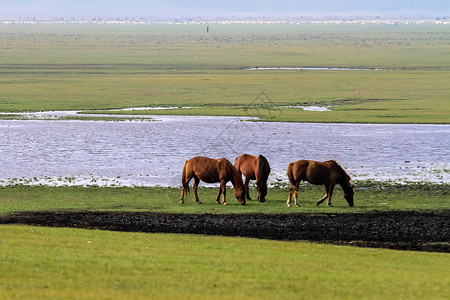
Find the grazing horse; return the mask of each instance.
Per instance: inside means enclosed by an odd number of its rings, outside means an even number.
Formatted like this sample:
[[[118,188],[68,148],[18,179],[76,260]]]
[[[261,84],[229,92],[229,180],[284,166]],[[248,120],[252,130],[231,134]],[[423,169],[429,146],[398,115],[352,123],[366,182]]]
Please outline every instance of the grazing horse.
[[[223,205],[227,205],[226,198],[226,183],[231,181],[235,190],[235,196],[241,205],[245,205],[245,186],[243,183],[241,175],[237,172],[231,163],[226,158],[216,159],[212,159],[207,157],[197,156],[186,161],[183,169],[182,180],[182,191],[180,201],[180,203],[184,203],[184,195],[189,192],[189,183],[192,178],[194,179],[193,189],[196,203],[200,204],[197,192],[197,188],[201,180],[207,183],[213,183],[220,182],[219,192],[216,201],[220,205],[220,197],[223,193],[223,197],[222,201]]]
[[[258,193],[258,202],[265,202],[265,197],[267,194],[267,183],[268,177],[270,173],[270,166],[267,160],[263,155],[259,155],[258,157],[247,154],[243,154],[237,158],[235,162],[235,167],[237,171],[245,176],[246,196],[247,200],[251,200],[249,193],[249,184],[250,180],[256,180],[256,184]]]
[[[288,199],[286,205],[291,208],[291,199],[294,195],[295,201],[295,205],[299,207],[298,198],[298,188],[301,181],[306,181],[312,184],[319,185],[324,184],[326,193],[324,197],[318,200],[316,205],[320,205],[324,200],[328,198],[328,206],[332,207],[331,199],[334,187],[337,183],[340,184],[344,192],[344,197],[350,206],[354,205],[353,197],[354,193],[353,186],[350,182],[351,178],[339,164],[335,160],[331,160],[323,162],[312,161],[308,160],[297,160],[299,161],[289,163],[287,174],[290,182],[290,190]]]

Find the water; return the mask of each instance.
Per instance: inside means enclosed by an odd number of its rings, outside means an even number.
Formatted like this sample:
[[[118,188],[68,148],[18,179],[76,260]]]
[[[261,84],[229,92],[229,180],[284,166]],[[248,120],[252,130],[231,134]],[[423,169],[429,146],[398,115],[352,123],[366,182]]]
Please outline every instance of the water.
[[[336,67],[253,67],[255,68],[250,68],[245,70],[310,70],[317,71],[315,70],[324,71],[372,71],[387,70],[391,70],[393,69],[388,69],[368,68],[356,68]]]
[[[0,152],[1,156],[0,185],[15,183],[61,185],[71,184],[113,186],[127,185],[132,186],[180,186],[181,173],[185,160],[197,155],[202,155],[216,158],[227,157],[233,164],[236,157],[243,153],[262,154],[268,158],[272,168],[270,183],[287,183],[286,169],[289,162],[301,159],[325,160],[337,158],[354,180],[388,180],[398,182],[420,181],[439,183],[448,183],[450,170],[450,125],[385,125],[363,124],[328,124],[249,122],[234,118],[220,117],[192,117],[154,116],[158,121],[130,121],[110,122],[94,121],[6,120],[0,121]]]

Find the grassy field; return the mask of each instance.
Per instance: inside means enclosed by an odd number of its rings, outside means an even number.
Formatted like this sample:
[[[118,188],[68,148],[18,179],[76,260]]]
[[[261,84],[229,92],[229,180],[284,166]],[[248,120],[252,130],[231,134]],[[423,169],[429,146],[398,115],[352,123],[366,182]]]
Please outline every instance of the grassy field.
[[[199,197],[203,204],[199,205],[194,202],[193,194],[188,194],[184,205],[179,204],[181,188],[134,188],[126,187],[114,188],[92,187],[86,188],[78,186],[70,187],[27,186],[19,185],[0,188],[0,214],[25,211],[61,210],[118,211],[143,211],[181,213],[210,213],[214,214],[231,213],[277,213],[310,212],[338,213],[343,212],[364,212],[378,210],[435,210],[450,209],[450,203],[448,193],[449,188],[448,184],[438,185],[409,185],[401,186],[381,185],[358,185],[355,194],[355,207],[349,207],[343,196],[341,188],[337,186],[333,197],[334,208],[329,207],[324,204],[318,207],[314,203],[324,195],[323,187],[304,185],[299,193],[299,200],[302,206],[298,208],[288,208],[285,203],[289,192],[288,188],[273,188],[269,190],[266,203],[260,203],[256,201],[249,201],[246,206],[241,206],[234,198],[234,190],[229,188],[227,194],[229,206],[217,205],[215,201],[218,192],[218,188],[199,188]],[[256,200],[256,191],[251,189],[251,196]]]
[[[2,245],[0,254],[2,258],[1,272],[9,275],[4,278],[1,291],[2,299],[25,298],[44,299],[81,298],[86,299],[129,298],[140,299],[147,298],[170,299],[174,297],[208,299],[273,299],[325,297],[332,299],[371,297],[382,299],[387,297],[415,299],[423,298],[438,299],[448,294],[448,255],[433,253],[410,253],[406,256],[400,252],[385,250],[376,250],[297,243],[265,241],[240,238],[125,233],[18,226],[1,226]]]
[[[262,299],[317,298],[338,299],[361,298],[381,299],[392,298],[423,299],[444,299],[449,293],[449,271],[450,259],[447,253],[410,252],[294,242],[267,241],[258,239],[165,234],[126,233],[68,228],[51,228],[11,225],[0,225],[0,250],[2,282],[0,293],[1,299],[174,299]],[[287,208],[284,203],[289,190],[281,188],[270,188],[266,203],[250,202],[244,208],[232,199],[229,206],[215,205],[216,188],[201,188],[198,193],[204,204],[198,205],[188,199],[184,205],[178,204],[180,189],[170,188],[124,188],[24,186],[20,185],[0,188],[0,214],[25,211],[59,210],[114,211],[141,211],[221,214],[222,213],[359,212],[378,210],[446,210],[450,208],[447,185],[415,185],[401,186],[379,184],[359,184],[355,197],[356,207],[348,207],[339,188],[335,191],[334,207],[315,206],[315,200],[322,195],[322,189],[308,185],[302,188],[301,197],[302,208]],[[255,197],[256,192],[252,190],[251,195]],[[233,190],[228,195],[232,198]]]
[[[450,78],[449,27],[442,25],[327,25],[321,24],[285,25],[214,25],[206,35],[206,25],[144,25],[140,26],[47,24],[0,24],[0,111],[82,110],[148,106],[197,107],[157,113],[256,116],[266,120],[309,122],[434,123],[450,123]],[[141,299],[145,298],[246,299],[328,298],[333,299],[370,298],[443,299],[450,294],[449,254],[410,252],[237,238],[129,233],[0,225],[0,272],[2,276],[0,299]],[[188,213],[221,213],[360,212],[379,210],[449,210],[448,184],[399,186],[359,184],[355,196],[355,207],[349,208],[339,187],[334,193],[333,208],[314,204],[324,194],[321,187],[304,186],[300,194],[301,207],[288,209],[285,204],[289,190],[277,187],[270,190],[267,203],[250,202],[244,207],[235,202],[232,188],[228,190],[229,207],[215,204],[217,189],[203,188],[198,192],[203,205],[194,204],[190,194],[184,205],[178,204],[181,189],[171,188],[30,187],[21,185],[0,187],[0,214],[25,211],[58,210],[179,212]],[[278,70],[247,70],[249,67],[336,67],[381,69],[368,71]],[[295,108],[277,107],[288,105],[332,105],[331,112],[310,112]]]
[[[415,299],[445,299],[450,292],[450,255],[441,253],[405,252],[380,249],[366,249],[344,246],[322,245],[298,242],[284,242],[237,238],[159,234],[126,233],[75,229],[1,225],[0,230],[0,250],[2,282],[0,293],[1,299],[194,299],[310,299],[314,298],[341,299],[369,298],[374,299],[398,298]]]
[[[32,24],[12,25],[2,24],[0,40],[0,111],[108,109],[141,106],[198,106],[202,108],[158,113],[184,114],[248,115],[281,121],[316,122],[427,123],[450,123],[450,90],[449,27],[445,25],[371,25],[349,24],[338,25],[316,24],[288,25],[210,25],[210,33],[206,34],[206,26],[193,24],[181,25],[146,25],[132,26],[110,25]],[[252,67],[336,67],[381,69],[366,71],[280,70],[247,70]],[[332,112],[310,112],[299,109],[273,108],[279,105],[332,105]],[[270,114],[269,109],[277,109],[278,115]]]

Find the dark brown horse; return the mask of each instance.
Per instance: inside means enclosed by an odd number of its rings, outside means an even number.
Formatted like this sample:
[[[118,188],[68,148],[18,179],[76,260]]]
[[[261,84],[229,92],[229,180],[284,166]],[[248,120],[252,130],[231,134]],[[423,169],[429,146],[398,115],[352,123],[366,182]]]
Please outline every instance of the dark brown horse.
[[[201,180],[207,183],[215,183],[220,182],[220,187],[216,202],[220,205],[220,197],[223,193],[223,199],[222,201],[223,205],[227,205],[226,198],[226,183],[231,181],[235,190],[235,196],[241,205],[245,205],[245,187],[243,183],[241,175],[237,172],[231,163],[226,158],[214,159],[198,156],[187,160],[183,168],[182,183],[182,191],[180,201],[180,203],[184,203],[184,197],[186,193],[189,193],[189,183],[192,178],[194,178],[193,190],[194,190],[195,201],[200,204],[197,192],[197,188]]]
[[[344,192],[344,197],[350,206],[354,205],[353,197],[354,193],[353,186],[350,182],[351,178],[339,164],[335,160],[331,160],[323,162],[312,161],[308,160],[297,160],[299,161],[289,163],[287,174],[290,182],[290,191],[286,206],[291,207],[291,200],[293,196],[295,199],[295,205],[299,207],[298,198],[298,188],[301,181],[306,181],[312,184],[319,185],[324,184],[326,193],[325,196],[317,201],[317,205],[320,205],[324,200],[328,198],[328,206],[332,206],[331,199],[334,187],[336,184],[340,184]]]
[[[245,176],[246,196],[247,200],[251,200],[249,193],[249,184],[250,180],[256,180],[256,184],[258,193],[258,202],[265,202],[265,197],[267,194],[267,183],[268,177],[270,173],[270,166],[267,160],[263,155],[259,155],[258,157],[247,154],[243,154],[237,158],[235,162],[235,167],[237,171]]]

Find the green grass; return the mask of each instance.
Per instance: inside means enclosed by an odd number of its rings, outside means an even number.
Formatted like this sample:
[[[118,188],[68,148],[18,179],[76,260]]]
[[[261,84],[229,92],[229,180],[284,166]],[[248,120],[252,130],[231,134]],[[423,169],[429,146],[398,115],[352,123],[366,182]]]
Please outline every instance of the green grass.
[[[214,214],[233,213],[278,213],[311,212],[337,213],[342,212],[364,212],[376,210],[437,210],[450,209],[450,199],[448,193],[449,188],[448,184],[438,185],[416,184],[402,186],[363,184],[357,185],[355,196],[355,207],[349,207],[344,198],[340,187],[336,187],[333,197],[333,209],[323,204],[318,207],[314,203],[324,195],[323,187],[308,185],[300,187],[299,200],[302,206],[298,208],[288,208],[285,203],[289,192],[288,188],[270,188],[266,203],[260,203],[256,201],[249,201],[246,206],[241,206],[234,198],[234,191],[231,187],[227,189],[228,206],[217,205],[215,201],[219,188],[199,188],[199,197],[203,204],[199,205],[194,202],[192,191],[185,199],[185,205],[179,204],[181,188],[146,188],[140,187],[136,188],[124,187],[114,188],[92,187],[85,188],[80,186],[68,187],[29,186],[19,185],[0,188],[0,214],[25,211],[60,210],[120,211],[144,211],[178,213],[210,213]],[[256,199],[256,191],[252,189],[251,196]]]
[[[264,299],[317,298],[338,299],[361,298],[384,299],[389,298],[426,299],[442,299],[449,294],[449,271],[450,262],[448,254],[385,250],[294,242],[265,241],[255,239],[163,234],[128,233],[66,228],[50,228],[10,225],[0,225],[0,272],[2,276],[0,299],[174,299]],[[247,206],[240,206],[233,198],[233,189],[228,189],[229,206],[215,204],[217,188],[201,188],[198,192],[203,205],[195,204],[190,194],[183,205],[179,205],[180,188],[137,188],[123,187],[113,188],[91,187],[8,186],[0,188],[0,214],[27,211],[66,211],[75,210],[98,211],[146,211],[176,213],[276,213],[309,212],[336,213],[381,210],[427,210],[434,211],[450,209],[447,185],[412,184],[404,186],[379,183],[358,183],[355,197],[355,208],[348,207],[339,188],[334,192],[333,208],[325,206],[315,207],[315,201],[324,194],[322,188],[310,185],[302,186],[300,194],[301,208],[287,208],[285,204],[288,192],[287,188],[270,188],[266,203],[249,202]],[[255,198],[257,193],[253,189],[250,194]]]
[[[450,27],[442,25],[326,25],[322,24],[284,25],[213,25],[208,35],[203,25],[162,25],[122,26],[49,24],[17,25],[1,25],[0,48],[0,111],[22,111],[104,109],[143,106],[209,106],[201,109],[157,112],[175,114],[253,115],[268,119],[266,112],[259,109],[260,100],[269,108],[275,105],[339,105],[330,112],[306,112],[299,109],[284,109],[274,118],[278,121],[319,122],[405,123],[450,123],[450,66],[448,38]],[[294,71],[270,70],[250,71],[246,67],[281,66],[377,68],[390,70],[366,71]],[[265,93],[267,99],[258,99],[261,92]],[[237,105],[239,108],[229,109],[228,105]],[[241,106],[253,108],[244,112]]]
[[[0,229],[0,272],[2,276],[0,295],[2,299],[222,299],[359,299],[363,298],[378,299],[444,299],[450,294],[450,255],[441,253],[406,252],[381,249],[356,248],[345,246],[321,245],[299,242],[285,242],[223,237],[111,232],[106,231],[2,225]]]

